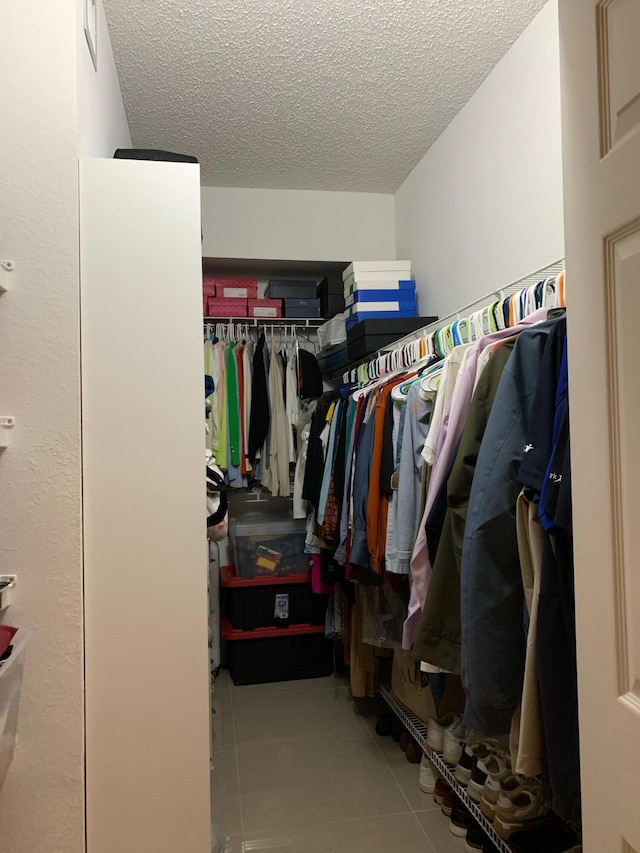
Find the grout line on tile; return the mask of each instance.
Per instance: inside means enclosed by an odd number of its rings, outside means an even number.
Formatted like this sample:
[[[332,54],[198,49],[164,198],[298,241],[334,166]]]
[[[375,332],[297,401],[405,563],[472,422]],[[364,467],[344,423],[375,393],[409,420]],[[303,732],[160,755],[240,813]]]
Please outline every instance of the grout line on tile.
[[[236,771],[236,779],[237,783],[240,812],[240,825],[242,834],[244,834],[244,812],[242,791],[240,781],[240,773],[238,753],[238,748],[236,731],[235,710],[233,695],[233,691],[231,688],[230,693],[230,706],[233,731],[234,745],[234,751]]]
[[[328,824],[337,825],[345,823],[354,822],[379,818],[400,817],[404,816],[408,817],[414,813],[410,811],[399,811],[401,812],[381,813],[376,813],[372,815],[337,819],[336,820],[330,819]]]
[[[437,852],[432,842],[427,833],[426,829],[418,818],[416,812],[413,812],[413,816],[420,829],[425,837],[430,849],[433,853],[437,853]],[[424,853],[431,853],[428,850]]]

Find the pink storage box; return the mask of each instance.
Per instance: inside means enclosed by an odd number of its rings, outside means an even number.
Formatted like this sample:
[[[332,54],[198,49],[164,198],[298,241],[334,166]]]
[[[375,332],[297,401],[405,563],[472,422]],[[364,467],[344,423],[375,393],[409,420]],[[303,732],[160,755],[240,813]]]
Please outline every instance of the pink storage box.
[[[249,299],[248,304],[248,316],[256,318],[282,318],[282,300],[274,299]]]
[[[224,298],[232,298],[257,299],[257,292],[258,282],[254,279],[215,279],[216,290],[215,295]]]
[[[216,279],[208,276],[204,276],[203,279],[203,286],[202,284],[203,293],[208,295],[212,297],[216,295]]]
[[[208,316],[223,318],[240,318],[247,317],[247,300],[239,298],[222,298],[217,297],[208,299]]]

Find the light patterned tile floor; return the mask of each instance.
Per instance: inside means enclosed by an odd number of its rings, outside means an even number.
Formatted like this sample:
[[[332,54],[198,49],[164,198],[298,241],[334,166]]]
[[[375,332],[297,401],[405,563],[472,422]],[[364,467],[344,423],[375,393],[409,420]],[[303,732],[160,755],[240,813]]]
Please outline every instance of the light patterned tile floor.
[[[356,715],[345,678],[326,678],[239,687],[233,686],[227,672],[222,670],[213,692],[214,762],[212,773],[212,817],[228,837],[227,853],[449,853],[464,852],[464,842],[449,833],[448,822],[430,796],[422,793],[418,786],[418,766],[409,764],[399,746],[390,739],[376,736],[373,721]]]

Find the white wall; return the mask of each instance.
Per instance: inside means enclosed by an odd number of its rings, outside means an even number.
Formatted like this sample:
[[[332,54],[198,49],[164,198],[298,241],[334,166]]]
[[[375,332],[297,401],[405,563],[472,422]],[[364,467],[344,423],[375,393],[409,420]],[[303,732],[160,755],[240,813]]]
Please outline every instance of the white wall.
[[[76,0],[78,20],[77,32],[78,88],[78,147],[80,156],[112,157],[116,147],[133,147],[115,64],[102,0],[97,0],[98,57],[97,71],[93,64],[83,29],[83,18],[84,0]]]
[[[84,712],[82,524],[81,485],[78,212],[78,148],[110,156],[112,147],[128,144],[129,137],[115,80],[103,13],[99,22],[99,76],[94,73],[82,30],[79,0],[43,3],[38,0],[11,0],[0,4],[0,31],[4,45],[0,53],[0,117],[0,257],[14,260],[17,267],[10,280],[11,291],[0,298],[0,413],[17,416],[11,447],[0,455],[0,573],[16,572],[19,578],[15,604],[0,615],[2,621],[33,630],[26,666],[16,756],[0,794],[0,850],[23,853],[80,853],[84,850]]]
[[[395,259],[394,201],[392,195],[360,193],[202,187],[203,256],[213,257],[303,260],[354,260]]]
[[[560,112],[559,45],[556,0],[552,0],[540,13],[401,186],[395,196],[396,214],[397,257],[411,258],[421,297],[421,310],[442,316],[486,293],[564,257]]]
[[[17,604],[1,615],[4,622],[31,627],[33,635],[25,669],[17,754],[0,794],[0,850],[15,853],[76,853],[84,849],[84,781],[79,318],[76,45],[76,0],[43,3],[38,0],[13,0],[0,4],[0,80],[0,115],[3,121],[0,136],[0,257],[16,261],[10,292],[0,298],[0,410],[17,417],[12,446],[0,455],[0,572],[18,573]]]

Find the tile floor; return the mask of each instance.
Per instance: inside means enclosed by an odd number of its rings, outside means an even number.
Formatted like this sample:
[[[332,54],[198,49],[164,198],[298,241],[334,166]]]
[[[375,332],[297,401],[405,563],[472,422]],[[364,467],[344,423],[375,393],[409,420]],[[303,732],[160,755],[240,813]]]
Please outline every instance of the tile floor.
[[[399,746],[390,738],[380,738],[374,732],[375,719],[356,715],[346,680],[337,677],[241,687],[234,686],[225,670],[215,684],[212,789],[212,815],[229,839],[227,853],[266,851],[275,853],[462,853],[465,843],[450,834],[447,821],[430,796],[418,789],[418,766],[409,764]]]

